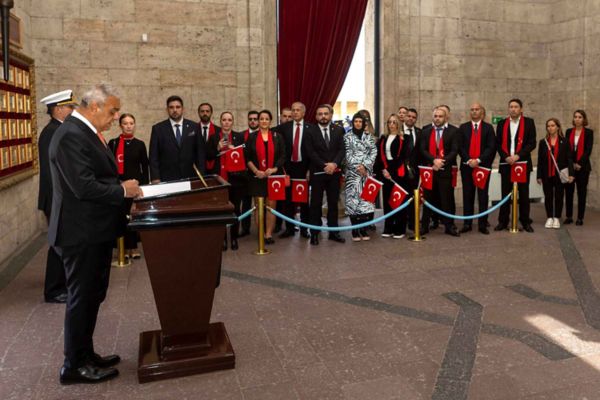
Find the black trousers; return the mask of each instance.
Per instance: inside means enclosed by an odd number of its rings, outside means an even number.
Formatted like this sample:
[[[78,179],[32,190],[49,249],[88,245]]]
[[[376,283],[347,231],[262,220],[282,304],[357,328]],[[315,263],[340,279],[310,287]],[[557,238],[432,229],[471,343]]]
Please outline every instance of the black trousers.
[[[410,205],[406,208],[407,218],[407,222],[409,229],[414,230],[414,201],[409,204]],[[409,196],[413,196],[414,190],[418,188],[419,182],[418,170],[414,173],[416,174],[415,178],[408,180],[409,184]]]
[[[65,351],[64,367],[69,368],[78,368],[85,364],[87,356],[94,352],[93,335],[100,305],[105,298],[109,282],[112,254],[113,242],[110,241],[98,244],[85,244],[77,246],[59,248],[58,250],[62,255],[65,271],[68,297],[66,307],[64,331]]]
[[[312,225],[322,226],[322,207],[324,192],[327,196],[327,226],[332,227],[338,226],[338,203],[340,192],[340,173],[336,173],[331,175],[323,174],[312,176],[310,182],[311,191],[310,196],[310,204],[309,208],[310,216],[309,220]]]
[[[489,186],[491,178],[488,176],[485,188],[481,189],[476,186],[473,181],[472,174],[473,169],[469,167],[461,169],[461,174],[463,190],[463,214],[467,216],[475,214],[474,206],[475,200],[475,195],[477,195],[478,201],[478,214],[487,211],[489,199]],[[486,227],[488,219],[487,215],[479,218],[478,223],[480,227]],[[465,225],[472,225],[473,220],[465,220]]]
[[[294,219],[298,204],[292,202],[292,186],[286,188],[286,199],[283,205],[283,213],[288,217]],[[286,172],[293,179],[306,179],[307,167],[302,163],[296,163],[292,162]],[[300,209],[300,221],[304,223],[309,223],[309,205],[305,203],[299,205]],[[290,223],[286,223],[286,231],[291,232],[295,232],[295,226]],[[305,228],[301,228],[302,232],[306,230]]]
[[[44,294],[45,300],[49,300],[62,294],[67,292],[65,270],[63,266],[63,262],[61,258],[54,248],[50,246],[47,253],[47,260],[45,273],[44,290]],[[49,220],[49,214],[45,213],[47,220]]]
[[[399,235],[406,234],[407,220],[407,209],[405,208],[394,215],[385,219],[384,222],[384,233],[387,233],[395,235]],[[393,210],[389,203],[390,195],[395,184],[386,179],[382,188],[383,196],[383,205],[384,213],[387,214]],[[399,177],[393,176],[393,179],[401,185],[403,189],[409,191],[409,185],[408,181],[402,181]],[[410,196],[410,194],[406,196]]]
[[[569,184],[565,184],[566,202],[566,218],[572,218],[573,214],[573,205],[575,186],[577,190],[577,200],[578,204],[577,211],[578,209],[577,219],[583,220],[585,215],[588,182],[589,182],[590,171],[575,171],[575,181]]]
[[[552,177],[542,179],[542,183],[544,195],[545,208],[547,216],[547,218],[561,218],[563,206],[564,186],[557,175]]]
[[[530,211],[529,192],[530,172],[528,169],[527,176],[527,182],[518,184],[519,219],[522,225],[530,225]],[[502,199],[512,192],[513,184],[511,181],[511,171],[510,166],[500,166],[501,180],[501,185]],[[498,222],[504,225],[508,225],[510,220],[509,220],[512,202],[508,201],[500,207]]]
[[[235,215],[239,217],[243,212],[243,200],[246,195],[247,197],[247,179],[243,176],[230,175],[229,180],[231,185],[229,189],[229,199],[234,207],[234,211]],[[230,236],[232,240],[238,238],[239,232],[239,228],[240,222],[236,222],[230,227]],[[244,219],[241,223],[243,228],[244,221],[249,220],[253,217],[251,216]]]
[[[452,180],[450,176],[440,176],[439,172],[435,171],[433,178],[433,185],[432,190],[424,190],[424,196],[426,201],[445,212],[453,214],[454,200],[454,189],[452,186]],[[422,222],[423,227],[428,227],[433,211],[426,206],[424,206]],[[454,220],[440,215],[439,218],[440,222],[448,228],[454,225]]]
[[[252,197],[246,193],[243,197],[242,195],[241,206],[241,211],[242,213],[246,212],[252,208]],[[243,231],[250,231],[252,217],[249,217],[241,221],[241,226]]]

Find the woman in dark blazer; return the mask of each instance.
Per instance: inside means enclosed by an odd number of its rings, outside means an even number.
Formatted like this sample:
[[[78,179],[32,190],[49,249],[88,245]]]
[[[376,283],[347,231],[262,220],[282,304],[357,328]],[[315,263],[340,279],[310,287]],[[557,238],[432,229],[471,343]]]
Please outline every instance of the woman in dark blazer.
[[[386,214],[392,211],[392,207],[389,202],[392,190],[397,182],[406,192],[409,192],[410,184],[408,176],[409,172],[407,164],[409,161],[409,145],[405,142],[399,118],[396,114],[391,114],[387,120],[385,134],[381,136],[377,143],[377,155],[374,166],[374,171],[377,177],[383,182],[383,195],[384,213]],[[402,210],[391,217],[385,218],[384,229],[382,237],[392,237],[395,239],[400,239],[404,237],[406,233],[407,217],[406,210]]]
[[[120,182],[135,178],[141,186],[149,183],[149,162],[146,147],[144,142],[134,137],[135,133],[135,118],[132,114],[124,113],[119,117],[119,125],[122,132],[119,137],[111,139],[108,144],[115,157],[117,164]],[[127,230],[125,236],[125,248],[129,257],[136,259],[140,258],[140,253],[136,251],[139,239],[138,232]],[[132,199],[127,199],[125,206],[128,215],[133,201]]]
[[[272,175],[283,174],[283,166],[285,159],[285,146],[282,136],[270,130],[272,118],[271,112],[267,110],[262,110],[259,114],[259,130],[249,135],[246,145],[246,160],[249,171],[248,193],[255,198],[255,204],[257,204],[256,197],[264,197],[266,200],[266,205],[272,208],[276,208],[276,201],[267,199],[267,185],[268,177]],[[275,223],[275,216],[269,212],[266,217],[265,244],[274,244],[272,236]]]
[[[566,218],[563,224],[569,224],[573,222],[573,202],[575,187],[577,187],[578,207],[578,211],[576,225],[582,226],[585,213],[587,192],[587,187],[591,170],[590,156],[593,148],[593,130],[587,128],[588,122],[587,116],[584,110],[576,110],[573,115],[573,128],[566,130],[566,140],[569,146],[574,165],[575,182],[565,185],[566,201]]]
[[[207,144],[207,160],[211,161],[214,160],[214,170],[224,179],[230,183],[229,198],[234,207],[234,211],[237,216],[241,215],[241,206],[242,198],[247,194],[248,178],[246,166],[244,164],[243,169],[233,167],[228,165],[229,159],[226,152],[244,144],[244,132],[234,132],[232,129],[234,122],[234,117],[231,112],[226,111],[220,114],[221,130],[210,137]],[[237,222],[230,227],[230,240],[231,250],[238,250],[238,240],[239,222]],[[222,249],[227,250],[227,240],[225,239]]]
[[[559,120],[555,118],[550,118],[546,123],[546,129],[547,133],[544,139],[540,140],[538,148],[537,183],[543,185],[545,207],[547,216],[545,228],[552,228],[556,229],[560,228],[560,219],[563,207],[564,185],[561,181],[559,172],[565,168],[568,168],[569,181],[572,181],[574,173],[570,149],[566,140],[563,135]]]

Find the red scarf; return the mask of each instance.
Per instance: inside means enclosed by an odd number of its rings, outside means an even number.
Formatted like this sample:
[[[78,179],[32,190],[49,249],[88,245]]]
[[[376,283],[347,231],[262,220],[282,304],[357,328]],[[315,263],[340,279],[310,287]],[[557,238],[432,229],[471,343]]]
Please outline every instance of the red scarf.
[[[583,126],[582,129],[577,146],[576,160],[574,161],[579,162],[583,154],[584,146],[585,129]],[[572,130],[570,138],[570,146],[572,151],[575,150],[575,138],[576,130],[575,126]]]
[[[223,179],[227,181],[228,179],[228,175],[226,167],[227,159],[227,152],[228,148],[221,150],[219,149],[222,153],[219,159],[220,161],[220,169],[219,174]],[[225,133],[221,130],[219,134],[219,141],[223,139],[224,134]],[[232,135],[233,131],[230,131],[228,135],[229,139],[229,142],[232,142]]]
[[[214,124],[210,121],[209,124],[207,131],[207,143],[211,136],[215,134],[216,130]],[[206,163],[205,161],[207,171],[212,171],[215,165],[215,160],[206,160]],[[200,131],[200,135],[203,135],[203,129],[202,122],[199,122],[198,124]]]
[[[478,121],[478,129],[476,132],[471,122],[472,131],[470,143],[469,154],[470,158],[475,160],[479,158],[480,154],[481,141],[481,137],[482,125],[483,121]]]
[[[504,120],[503,132],[502,145],[502,149],[505,153],[510,155],[508,145],[508,138],[510,122],[510,117]],[[517,139],[517,143],[515,147],[515,153],[517,153],[521,150],[523,142],[524,134],[524,118],[522,115],[520,118]]]
[[[432,130],[430,136],[429,153],[435,158],[443,158],[445,154],[444,152],[443,133],[445,129],[444,127],[442,130],[442,135],[440,138],[438,146],[436,146],[436,129],[435,125],[432,125]]]
[[[274,155],[275,151],[274,147],[273,134],[269,129],[268,136],[268,141],[267,150],[268,154],[265,154],[265,150],[264,141],[262,137],[262,133],[260,131],[257,133],[256,144],[256,151],[258,164],[257,168],[262,171],[264,171],[268,168],[273,168],[274,162]],[[266,164],[268,159],[268,165]]]
[[[125,148],[125,140],[131,140],[134,136],[133,134],[129,135],[122,133],[119,137],[119,142],[116,151],[116,155],[115,153],[117,163],[118,171],[119,176],[124,174]]]
[[[545,140],[547,144],[547,148],[548,170],[548,176],[551,177],[555,176],[556,172],[554,165],[554,163],[552,160],[551,150],[550,139]],[[553,151],[554,155],[554,160],[558,160],[558,154],[560,145],[560,141],[558,137],[557,136]]]
[[[387,170],[389,165],[387,159],[385,152],[385,142],[387,142],[387,137],[383,137],[380,141],[380,156],[385,169]],[[402,150],[404,140],[400,136],[396,135],[400,141],[397,153],[395,158],[399,158]],[[405,173],[404,164],[401,164],[397,171],[397,175],[400,177],[403,177]]]

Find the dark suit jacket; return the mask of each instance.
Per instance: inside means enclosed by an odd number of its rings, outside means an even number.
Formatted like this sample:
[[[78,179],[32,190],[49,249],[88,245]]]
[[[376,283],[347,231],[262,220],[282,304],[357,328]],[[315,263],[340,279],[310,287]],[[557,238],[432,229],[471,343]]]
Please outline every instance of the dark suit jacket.
[[[561,169],[568,168],[569,170],[569,176],[574,176],[573,160],[571,156],[570,146],[565,138],[559,138],[559,142],[558,157],[556,157],[556,162],[560,171]],[[549,162],[548,153],[548,147],[544,138],[539,141],[538,151],[537,172],[537,179],[546,179],[549,177],[548,160]],[[550,164],[552,169],[554,169],[557,177],[556,168],[550,156]]]
[[[218,144],[221,138],[221,133],[220,131],[210,137],[207,144],[206,159],[209,161],[215,161],[213,170],[216,175],[220,172],[221,164],[220,166],[221,157],[217,155],[219,154]],[[229,143],[236,147],[245,144],[244,136],[244,132],[240,132],[230,131]]]
[[[452,166],[456,165],[456,159],[458,154],[459,144],[459,132],[457,128],[450,124],[444,131],[442,137],[445,153],[443,158],[445,161],[445,166],[443,170],[438,171],[438,176],[451,177],[452,175]],[[430,138],[432,133],[433,128],[431,125],[422,131],[420,142],[420,145],[422,161],[421,165],[432,166],[435,158],[437,158],[435,154],[431,154],[429,151]]]
[[[123,219],[122,208],[124,201],[124,191],[119,182],[116,163],[113,154],[87,125],[75,117],[69,116],[56,131],[50,145],[49,156],[53,187],[53,201],[48,234],[50,245],[63,247],[86,244],[96,244],[115,240],[119,233],[118,228]]]
[[[402,143],[402,148],[398,154],[400,144],[400,140],[397,138],[393,141],[390,147],[390,151],[393,158],[392,160],[385,160],[388,164],[387,170],[394,179],[404,179],[408,178],[408,174],[405,170],[405,174],[403,177],[399,177],[397,172],[400,167],[410,161],[410,149],[409,145],[413,142],[409,135],[403,135],[404,139]],[[374,171],[378,178],[386,182],[388,181],[383,176],[382,172],[385,167],[382,157],[386,157],[385,152],[387,137],[386,135],[380,137],[376,144],[377,148],[377,156],[374,165]],[[383,147],[383,154],[382,151],[382,145]]]
[[[279,170],[275,173],[278,175],[283,174],[282,167],[285,161],[285,145],[281,135],[276,132],[273,132],[274,152],[274,158],[273,167]],[[252,162],[257,169],[259,166],[256,148],[256,143],[257,137],[261,131],[257,131],[250,134],[246,143],[245,152],[245,163]],[[254,175],[248,167],[248,173],[252,178]]]
[[[132,179],[137,179],[140,185],[145,185],[149,183],[148,173],[149,163],[145,143],[141,140],[134,137],[125,143],[124,150],[124,173],[119,177],[121,181]],[[116,153],[118,149],[120,138],[118,137],[112,139],[108,142],[108,146],[116,157]]]
[[[491,168],[493,162],[496,154],[496,140],[493,126],[485,121],[481,121],[481,133],[480,154],[479,159],[481,160],[480,167]],[[469,154],[472,134],[472,122],[470,121],[463,124],[459,127],[460,146],[459,151],[461,159],[461,164],[460,169],[471,169],[466,163],[471,158]]]
[[[184,119],[182,123],[183,127],[182,132],[182,142],[181,147],[178,145],[169,119],[153,125],[152,129],[150,143],[150,172],[151,180],[158,179],[162,181],[169,181],[183,179],[197,176],[192,166],[195,164],[201,172],[205,172],[206,145],[198,133],[198,124],[190,120]]]
[[[320,125],[311,125],[311,128],[305,131],[304,140],[304,146],[309,159],[309,169],[312,175],[316,172],[322,172],[326,163],[332,162],[338,165],[340,168],[345,156],[344,137],[345,132],[343,128],[334,124],[330,124],[328,128],[330,139],[329,147],[324,140]]]
[[[409,164],[414,173],[418,176],[418,166],[420,163],[420,139],[423,131],[415,126],[413,127],[415,134],[415,140],[413,141],[412,135],[405,131],[405,144],[408,148],[409,160]]]
[[[286,170],[290,169],[293,147],[293,141],[296,123],[293,119],[272,129],[274,132],[278,132],[282,137],[285,144],[285,164],[284,166]],[[302,137],[301,149],[300,149],[303,167],[308,169],[309,157],[306,146],[306,140],[307,132],[315,126],[311,124],[304,122]]]
[[[43,210],[47,218],[50,214],[52,206],[52,184],[49,161],[49,149],[51,140],[56,130],[62,123],[53,117],[40,134],[38,142],[39,162],[40,173],[39,180],[38,205],[38,210]]]
[[[582,157],[578,162],[577,157],[577,152],[572,148],[572,158],[574,163],[578,163],[582,167],[580,171],[591,171],[591,167],[590,156],[592,151],[593,145],[593,130],[586,128],[584,130],[584,147]],[[570,149],[570,138],[573,131],[573,127],[567,130],[565,136]]]
[[[531,152],[536,148],[536,127],[533,119],[522,116],[524,119],[524,135],[521,150],[517,153],[519,156],[519,161],[527,161],[528,171],[532,171],[533,165],[532,166]],[[499,172],[504,173],[510,173],[510,167],[505,160],[511,154],[507,154],[502,148],[504,123],[510,123],[510,118],[506,118],[498,123],[496,131],[496,148],[500,158],[500,163]],[[508,137],[507,140],[508,151],[510,152],[512,139],[509,126],[507,132]],[[515,137],[518,137],[518,133]]]

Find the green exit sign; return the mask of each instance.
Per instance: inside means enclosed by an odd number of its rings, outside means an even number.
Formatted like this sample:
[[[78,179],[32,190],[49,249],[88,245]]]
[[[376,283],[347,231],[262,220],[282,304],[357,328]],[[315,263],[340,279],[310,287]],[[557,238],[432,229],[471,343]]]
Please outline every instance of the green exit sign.
[[[492,116],[492,123],[496,125],[502,120],[506,117],[502,116]]]

